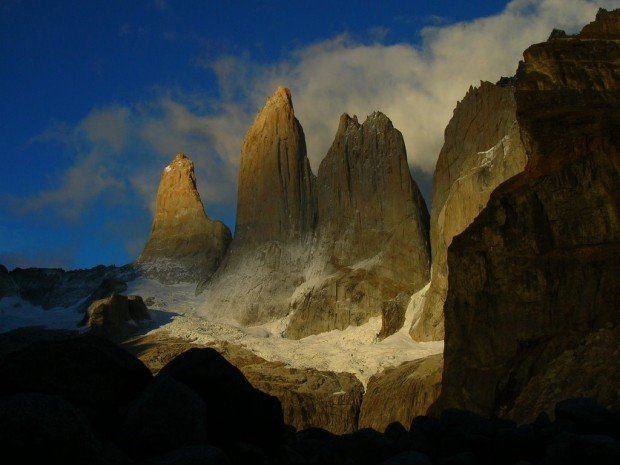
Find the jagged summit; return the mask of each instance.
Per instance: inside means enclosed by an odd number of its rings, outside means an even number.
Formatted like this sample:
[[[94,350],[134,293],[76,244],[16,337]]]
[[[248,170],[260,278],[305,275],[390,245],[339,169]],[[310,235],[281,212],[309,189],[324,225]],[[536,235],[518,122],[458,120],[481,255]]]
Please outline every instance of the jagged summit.
[[[195,282],[213,273],[221,261],[231,239],[230,231],[222,222],[211,220],[206,214],[197,189],[193,161],[183,153],[177,153],[171,163],[163,169],[157,195],[156,206],[153,224],[146,246],[136,262],[137,267],[147,276],[169,283],[184,281]]]
[[[292,304],[295,310],[285,334],[289,337],[298,338],[317,333],[364,323],[372,316],[378,316],[385,302],[395,298],[401,293],[410,295],[425,285],[429,278],[430,255],[428,233],[428,211],[418,188],[410,174],[403,137],[387,116],[380,112],[374,112],[362,123],[345,113],[340,117],[338,129],[331,147],[320,165],[317,178],[318,214],[316,233],[318,244],[313,253],[311,270],[322,270],[308,280],[310,284],[303,286]]]

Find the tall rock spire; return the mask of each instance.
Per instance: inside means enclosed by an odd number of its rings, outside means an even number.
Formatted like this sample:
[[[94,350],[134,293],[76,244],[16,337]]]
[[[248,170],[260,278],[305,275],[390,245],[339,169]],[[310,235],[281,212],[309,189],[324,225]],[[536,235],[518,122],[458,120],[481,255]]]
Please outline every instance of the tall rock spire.
[[[154,278],[166,283],[182,282],[196,282],[213,273],[219,264],[231,240],[230,230],[221,222],[211,220],[206,214],[197,189],[193,161],[180,152],[170,164],[163,170],[157,194],[156,207],[153,225],[146,245],[136,264],[146,276]]]
[[[315,221],[316,209],[313,196],[314,180],[307,157],[305,139],[302,128],[294,114],[290,91],[283,87],[278,87],[257,115],[253,124],[249,129],[243,142],[240,166],[235,244],[259,244],[273,240],[287,241],[300,239],[304,234],[312,230]]]
[[[410,174],[403,137],[385,114],[376,112],[369,116],[363,124],[345,114],[341,116],[334,142],[320,166],[317,181],[318,202],[317,247],[313,254],[313,263],[308,269],[317,271],[297,293],[292,304],[295,310],[285,334],[292,338],[299,338],[325,331],[363,324],[371,317],[380,315],[385,304],[403,294],[409,296],[424,286],[429,278],[430,259],[429,238],[429,215],[421,194]],[[408,298],[399,308],[403,316]],[[401,296],[399,302],[406,300]]]

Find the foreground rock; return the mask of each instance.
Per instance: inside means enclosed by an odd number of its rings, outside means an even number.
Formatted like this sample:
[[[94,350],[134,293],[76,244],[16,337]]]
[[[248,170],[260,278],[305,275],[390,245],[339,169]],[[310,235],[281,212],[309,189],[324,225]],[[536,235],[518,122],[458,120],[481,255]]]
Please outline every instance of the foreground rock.
[[[284,421],[299,430],[315,427],[322,428],[336,434],[348,433],[356,430],[364,391],[362,384],[350,373],[337,373],[289,367],[279,362],[268,362],[242,347],[227,343],[216,343],[211,346],[216,348],[229,362],[239,369],[253,386],[279,399],[282,405]],[[154,373],[158,373],[164,365],[177,356],[192,348],[201,347],[190,343],[161,336],[150,335],[127,342],[127,347],[141,359]]]
[[[256,416],[258,411],[246,403],[257,398],[240,373],[211,349],[193,350],[170,362],[167,369],[186,381],[181,382],[161,372],[153,380],[138,361],[110,343],[93,337],[82,337],[39,343],[8,353],[0,368],[0,431],[6,460],[19,459],[20,463],[117,464],[226,464],[273,463],[288,465],[309,463],[371,465],[409,463],[427,464],[474,463],[593,464],[616,464],[620,459],[620,418],[592,399],[582,398],[564,400],[555,406],[555,421],[543,413],[533,423],[517,426],[514,422],[491,420],[465,410],[447,409],[437,418],[416,416],[408,432],[400,423],[389,424],[384,434],[367,428],[339,436],[317,427],[270,438],[269,413]],[[141,382],[135,385],[131,371],[115,369],[110,358],[116,358],[120,365],[139,367]],[[61,336],[58,332],[31,335],[51,339]],[[49,366],[33,363],[33,352]],[[9,338],[24,341],[27,336],[22,332]],[[231,414],[223,424],[219,415],[225,411]],[[133,385],[131,390],[117,390],[124,383]],[[254,426],[251,437],[246,436],[248,424]]]
[[[170,164],[163,170],[157,194],[156,207],[152,228],[146,245],[135,264],[145,276],[153,278],[167,284],[182,282],[197,282],[211,275],[218,267],[231,240],[230,230],[221,222],[211,220],[206,214],[196,186],[193,161],[183,154],[179,153]]]
[[[424,415],[440,394],[443,364],[443,354],[439,354],[404,363],[397,367],[389,368],[371,377],[367,386],[360,413],[359,428],[372,428],[378,431],[384,431],[392,422],[398,422],[408,427],[415,417]]]
[[[113,293],[110,297],[94,301],[87,309],[82,325],[88,326],[92,334],[106,338],[111,339],[126,337],[137,329],[138,326],[145,321],[151,319],[148,310],[141,297],[133,295],[125,296]]]
[[[402,293],[411,295],[425,285],[429,278],[430,256],[428,236],[428,211],[418,188],[410,176],[403,136],[383,113],[375,112],[363,124],[345,114],[341,118],[333,144],[319,167],[317,181],[318,203],[317,245],[306,274],[307,283],[298,288],[292,301],[293,315],[284,335],[297,339],[313,334],[365,323],[370,317],[380,315],[383,304]]]
[[[410,332],[413,339],[419,341],[440,340],[444,338],[444,321],[443,308],[448,285],[448,273],[447,252],[453,238],[464,230],[487,204],[491,192],[505,180],[522,171],[527,160],[526,152],[521,141],[519,125],[517,121],[514,83],[505,80],[495,85],[488,82],[482,82],[478,88],[471,88],[462,101],[458,103],[453,116],[445,131],[445,140],[434,171],[431,219],[432,278],[430,287],[426,294],[419,317],[414,321]]]
[[[49,340],[36,342],[16,351],[8,353],[0,365],[0,394],[5,396],[32,392],[61,397],[79,408],[97,427],[103,423],[124,404],[136,398],[149,382],[152,376],[147,368],[138,360],[112,343],[93,336],[88,335],[61,340]]]
[[[207,408],[205,403],[199,395],[183,384],[165,375],[160,375],[149,384],[138,399],[131,404],[124,419],[119,435],[119,440],[124,448],[133,456],[143,457],[154,456],[164,452],[190,446],[204,444],[207,440]]]
[[[18,459],[18,463],[59,463],[72,464],[101,463],[101,445],[97,439],[88,420],[79,409],[60,397],[34,393],[24,393],[0,399],[0,433],[3,445],[2,450],[4,460],[12,461]]]
[[[620,81],[616,66],[620,58],[620,10],[598,13],[597,20],[586,28],[587,36],[559,37],[527,49],[517,75],[517,116],[529,160],[525,171],[497,188],[487,206],[468,229],[453,240],[448,259],[450,274],[446,306],[446,339],[443,390],[436,409],[457,405],[489,415],[507,416],[521,420],[533,419],[541,407],[550,413],[555,402],[569,395],[592,395],[607,406],[618,405],[618,356],[619,340],[616,329],[620,321],[619,285],[620,267],[620,189],[618,135],[620,131]],[[576,374],[572,383],[561,376]]]
[[[209,348],[193,348],[175,358],[162,369],[158,376],[165,374],[184,384],[199,395],[205,403],[208,414],[207,436],[210,440],[220,444],[230,442],[233,438],[238,441],[267,446],[280,444],[284,438],[284,427],[281,404],[277,399],[254,388],[239,370],[225,360],[216,350]]]

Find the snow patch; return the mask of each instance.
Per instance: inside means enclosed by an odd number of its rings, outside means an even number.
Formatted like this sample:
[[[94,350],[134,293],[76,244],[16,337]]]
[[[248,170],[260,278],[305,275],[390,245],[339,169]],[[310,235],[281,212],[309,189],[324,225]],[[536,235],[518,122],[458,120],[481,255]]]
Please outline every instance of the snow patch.
[[[199,344],[207,344],[218,341],[226,341],[243,346],[266,360],[284,363],[292,367],[352,373],[366,386],[370,377],[383,369],[416,359],[443,352],[443,341],[425,342],[414,342],[407,333],[429,285],[413,296],[407,308],[405,324],[401,330],[380,342],[376,339],[381,327],[381,317],[374,317],[362,326],[332,331],[296,340],[283,338],[282,334],[288,323],[290,316],[252,327],[243,327],[230,318],[215,319],[200,310],[205,304],[205,295],[195,295],[195,285],[190,283],[163,285],[154,280],[141,277],[128,283],[127,294],[140,295],[148,305],[153,317],[152,329],[142,329],[147,334],[163,333],[168,336]],[[0,301],[0,332],[27,326],[43,326],[56,329],[75,329],[84,315],[72,308],[45,310],[27,303],[18,298],[5,298]]]

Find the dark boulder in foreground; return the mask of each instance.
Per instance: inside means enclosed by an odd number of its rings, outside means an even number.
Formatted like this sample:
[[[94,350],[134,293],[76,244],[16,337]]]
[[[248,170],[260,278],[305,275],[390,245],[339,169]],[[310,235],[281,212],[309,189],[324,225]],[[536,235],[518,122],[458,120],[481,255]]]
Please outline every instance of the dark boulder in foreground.
[[[565,400],[556,405],[554,421],[542,413],[534,422],[518,426],[514,421],[490,419],[466,410],[448,409],[437,418],[417,416],[408,430],[398,422],[388,425],[383,433],[368,428],[340,436],[316,427],[299,431],[284,426],[279,401],[253,388],[239,371],[213,349],[192,349],[174,358],[153,379],[138,360],[112,343],[92,336],[63,339],[62,332],[31,332],[30,337],[48,339],[25,347],[13,344],[0,365],[0,460],[6,463],[16,458],[22,463],[192,465],[278,464],[283,465],[323,464],[344,465],[514,464],[519,462],[544,465],[620,464],[620,416],[606,409],[592,399],[582,398]],[[28,335],[15,331],[5,337],[25,344]]]
[[[192,349],[180,355],[165,366],[159,374],[165,374],[183,383],[200,395],[207,406],[208,423],[207,428],[209,438],[219,443],[223,443],[231,441],[255,443],[263,445],[271,445],[281,443],[283,439],[284,427],[282,408],[280,403],[277,399],[254,388],[237,368],[232,365],[214,349],[206,348],[202,349]]]
[[[30,392],[59,396],[79,407],[91,420],[97,422],[108,417],[112,412],[116,412],[122,405],[131,401],[138,396],[150,381],[151,375],[148,369],[138,360],[114,344],[103,339],[88,335],[57,341],[40,341],[20,350],[7,354],[0,366],[0,395],[7,395]]]
[[[120,431],[119,440],[126,450],[134,456],[150,456],[178,448],[188,446],[198,445],[206,443],[207,435],[206,425],[207,413],[206,405],[200,396],[181,383],[166,375],[159,375],[149,384],[138,399],[132,403],[125,417]]]
[[[0,399],[0,431],[2,458],[3,463],[53,463],[73,464],[100,463],[100,444],[93,433],[90,423],[82,412],[76,407],[60,397],[34,393],[26,393]]]

